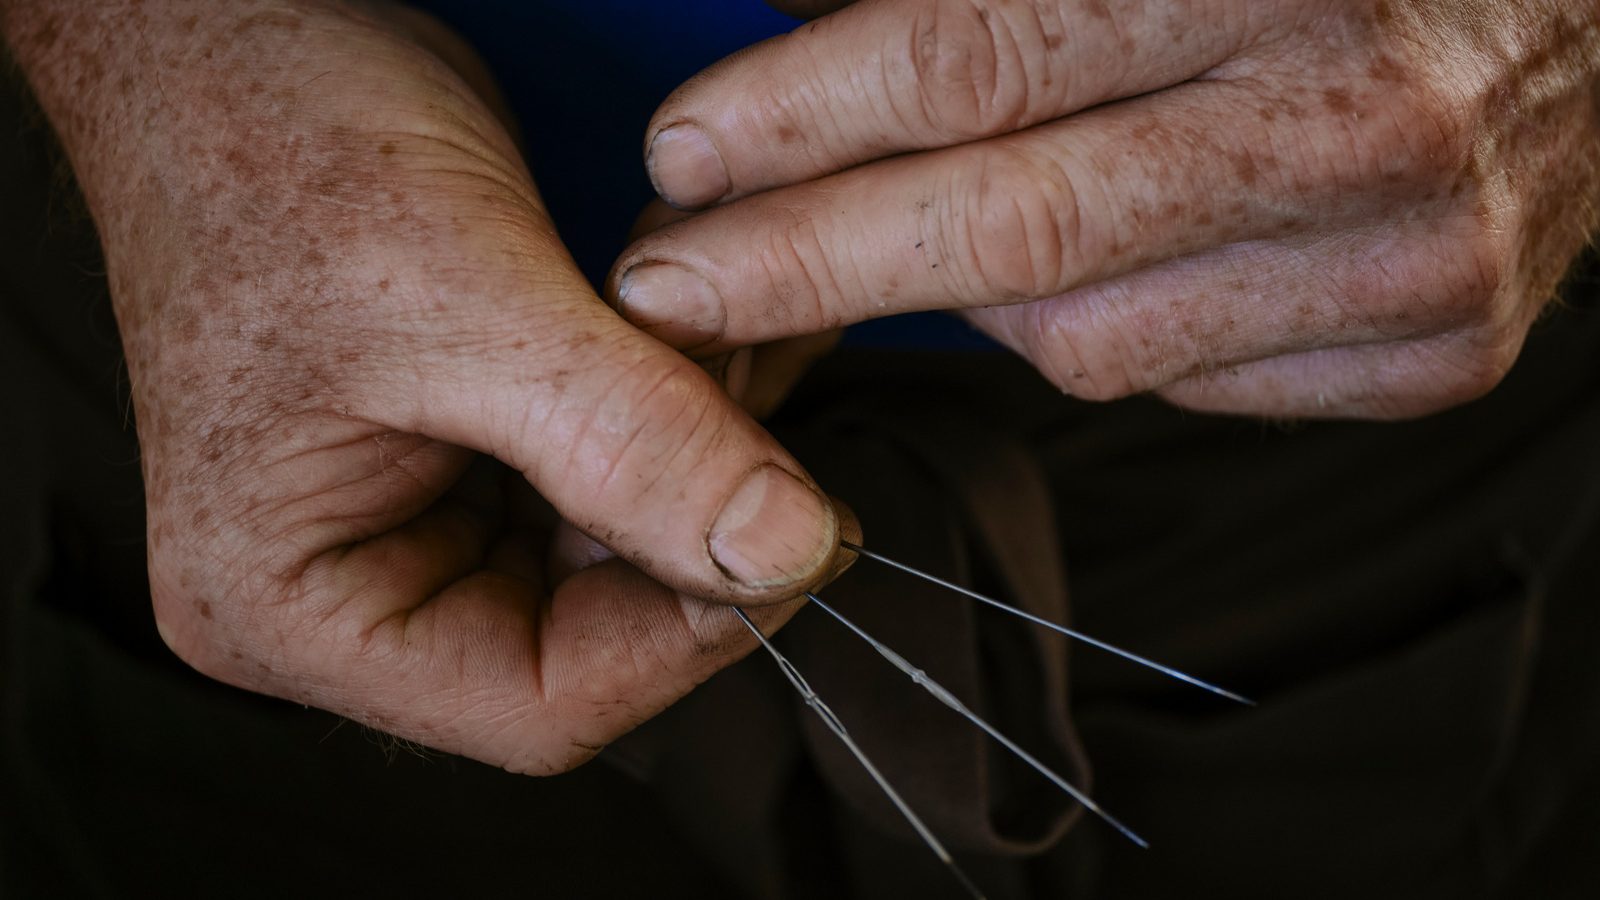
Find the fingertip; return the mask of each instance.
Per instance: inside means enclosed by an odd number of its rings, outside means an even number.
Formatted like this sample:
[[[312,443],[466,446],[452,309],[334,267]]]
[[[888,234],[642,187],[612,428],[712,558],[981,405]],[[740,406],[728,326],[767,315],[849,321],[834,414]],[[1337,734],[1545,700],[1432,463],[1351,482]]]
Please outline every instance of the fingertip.
[[[691,122],[679,122],[662,127],[650,140],[646,153],[646,170],[658,195],[670,205],[678,209],[694,209],[710,205],[730,193],[732,185],[726,163],[711,136],[700,126]]]
[[[738,602],[763,603],[763,594],[772,600],[791,597],[826,577],[827,568],[838,547],[840,524],[835,505],[825,500],[821,492],[795,474],[771,463],[759,466],[744,477],[717,514],[706,537],[706,548],[715,566],[747,594]]]
[[[726,329],[727,309],[717,289],[709,280],[687,267],[671,263],[646,261],[628,266],[616,280],[615,303],[618,314],[635,327],[680,350],[692,350],[706,345],[717,339]]]

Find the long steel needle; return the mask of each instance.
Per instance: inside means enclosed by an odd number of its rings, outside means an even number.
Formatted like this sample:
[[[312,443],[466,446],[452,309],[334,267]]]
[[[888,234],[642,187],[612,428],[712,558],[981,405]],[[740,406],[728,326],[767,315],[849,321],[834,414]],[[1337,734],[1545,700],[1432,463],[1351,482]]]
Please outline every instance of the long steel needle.
[[[1092,637],[1083,633],[1040,617],[1021,609],[868,550],[848,541],[841,541],[841,546],[864,557],[922,579],[1078,640],[1236,702],[1249,706],[1256,706],[1255,701],[1160,663]]]
[[[846,747],[928,847],[948,869],[969,895],[977,900],[986,900],[985,895],[963,872],[940,841],[891,785],[849,734],[842,722],[813,689],[797,669],[770,641],[741,608],[732,606],[733,611],[774,659],[786,678],[825,725]]]
[[[969,708],[939,683],[891,649],[870,635],[813,593],[808,592],[803,595],[842,624],[939,701],[978,727],[1085,807],[1108,823],[1141,848],[1148,848],[1148,842],[1119,820],[1107,812],[1081,790],[1022,748]]]

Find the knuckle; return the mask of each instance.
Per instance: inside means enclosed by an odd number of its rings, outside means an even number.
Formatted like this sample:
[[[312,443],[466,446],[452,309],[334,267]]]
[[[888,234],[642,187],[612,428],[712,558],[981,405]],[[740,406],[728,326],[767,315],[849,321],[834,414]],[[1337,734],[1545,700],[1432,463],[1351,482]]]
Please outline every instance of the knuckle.
[[[1467,108],[1438,91],[1415,87],[1396,94],[1391,101],[1395,118],[1405,125],[1412,156],[1436,173],[1453,173],[1471,148],[1470,118]]]
[[[1475,220],[1471,232],[1454,243],[1454,257],[1444,269],[1449,273],[1444,301],[1453,321],[1484,323],[1496,319],[1511,273],[1514,249],[1511,234]]]
[[[1498,326],[1482,328],[1468,334],[1467,362],[1463,366],[1465,373],[1464,386],[1472,399],[1487,393],[1501,383],[1510,371],[1520,353],[1521,343],[1520,335],[1512,328]]]
[[[1444,410],[1476,400],[1488,394],[1503,381],[1517,357],[1521,344],[1508,329],[1490,328],[1465,331],[1429,348],[1418,348],[1416,363],[1421,370],[1428,411]]]
[[[594,496],[615,495],[638,498],[650,494],[658,484],[678,481],[681,474],[713,451],[726,418],[717,397],[719,390],[709,376],[687,357],[653,354],[624,369],[577,414],[580,420],[572,429],[576,437],[567,451],[565,476]],[[547,431],[542,426],[521,437],[524,445],[537,446],[548,441]]]
[[[972,0],[938,0],[926,6],[912,22],[910,56],[922,108],[921,115],[935,131],[969,139],[1013,130],[1024,121],[1029,106],[1030,56],[1020,48],[1030,45],[1016,31],[1029,17],[1011,17]]]
[[[1077,317],[1045,312],[1045,304],[1035,304],[1039,308],[1034,327],[1026,330],[1024,339],[1030,358],[1034,360],[1044,375],[1061,390],[1079,399],[1102,402],[1124,398],[1143,388],[1144,382],[1139,376],[1139,369],[1129,358],[1129,343],[1120,335],[1120,325],[1109,321],[1101,322],[1099,328],[1086,327]]]
[[[189,592],[164,586],[152,578],[153,614],[158,633],[169,648],[181,661],[201,674],[217,680],[229,682],[237,675],[239,661],[224,650],[211,620],[211,605],[209,601],[193,597]]]
[[[581,767],[596,757],[604,749],[603,745],[586,743],[573,738],[566,745],[534,753],[523,753],[509,759],[501,764],[501,768],[511,774],[532,777],[547,777],[569,773]]]
[[[1377,115],[1362,116],[1354,127],[1365,154],[1357,155],[1376,162],[1389,180],[1414,184],[1430,189],[1446,186],[1455,179],[1470,155],[1472,148],[1471,116],[1466,106],[1417,80],[1400,89],[1376,96]]]
[[[1459,367],[1454,377],[1445,381],[1435,396],[1438,410],[1442,410],[1469,403],[1490,393],[1504,379],[1505,371],[1485,362],[1476,362]]]
[[[609,710],[608,705],[574,703],[570,706],[536,704],[507,708],[487,701],[493,711],[487,717],[471,724],[454,742],[475,748],[473,755],[512,774],[542,777],[566,773],[582,766],[603,750],[607,739],[605,719]]]
[[[770,305],[763,314],[771,319],[770,326],[777,333],[808,334],[845,324],[856,316],[849,306],[851,299],[868,295],[861,285],[852,283],[849,290],[842,279],[849,270],[849,246],[830,247],[824,239],[817,216],[794,216],[772,231],[763,259],[766,282],[771,285],[771,295],[779,301]]]
[[[202,675],[233,685],[257,689],[268,667],[263,663],[263,630],[272,626],[272,604],[264,601],[282,590],[281,579],[268,571],[298,557],[294,540],[281,540],[287,533],[276,526],[254,520],[264,500],[235,493],[229,483],[206,481],[196,497],[176,497],[170,492],[147,488],[148,574],[152,614],[159,636],[175,656]],[[148,471],[170,473],[178,468],[170,458],[163,458]],[[201,475],[190,469],[191,486],[200,487]]]
[[[967,198],[954,204],[943,227],[949,244],[961,250],[953,257],[961,263],[961,272],[976,294],[998,300],[1037,299],[1062,290],[1070,243],[1078,239],[1081,216],[1076,188],[1057,165],[1018,150],[997,148],[985,151],[983,162],[973,170],[972,182],[955,194]]]

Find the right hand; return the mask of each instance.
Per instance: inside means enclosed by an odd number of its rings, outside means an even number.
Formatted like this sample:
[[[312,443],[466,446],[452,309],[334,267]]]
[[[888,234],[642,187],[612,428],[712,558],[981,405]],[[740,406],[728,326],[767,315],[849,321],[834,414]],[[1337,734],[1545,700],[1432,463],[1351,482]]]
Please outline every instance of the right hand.
[[[776,628],[796,607],[784,601],[828,578],[847,520],[785,452],[690,361],[624,323],[597,299],[560,244],[510,137],[459,75],[385,20],[286,0],[224,4],[163,0],[134,4],[23,0],[7,9],[4,30],[65,144],[100,229],[133,387],[147,489],[150,571],[157,621],[172,649],[202,672],[236,685],[324,708],[409,739],[524,773],[568,769],[756,646],[733,612],[697,598],[751,605],[763,628]],[[497,490],[475,498],[461,480],[477,454],[494,457],[518,472],[566,520],[622,557],[587,566],[546,559],[548,537],[511,518]]]

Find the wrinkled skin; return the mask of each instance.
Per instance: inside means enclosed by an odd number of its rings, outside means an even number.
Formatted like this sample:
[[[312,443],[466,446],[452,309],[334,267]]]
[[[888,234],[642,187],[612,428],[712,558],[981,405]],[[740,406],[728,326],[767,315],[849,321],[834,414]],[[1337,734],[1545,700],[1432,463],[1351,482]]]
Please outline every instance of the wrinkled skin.
[[[777,628],[796,608],[787,599],[828,577],[839,537],[853,528],[786,453],[695,364],[619,319],[586,285],[557,239],[510,135],[469,81],[480,81],[450,39],[435,41],[456,69],[425,47],[426,20],[376,6],[273,0],[235,2],[8,0],[0,26],[67,150],[101,235],[131,380],[147,487],[150,571],[157,623],[172,649],[202,672],[239,686],[326,708],[409,739],[525,773],[569,768],[757,645],[729,609],[698,598],[747,604],[764,628]]]
[[[661,195],[679,207],[711,210],[641,239],[618,262],[608,292],[631,321],[701,355],[908,310],[951,309],[1026,357],[1067,393],[1098,400],[1151,390],[1187,408],[1262,415],[1394,418],[1421,415],[1475,398],[1500,382],[1530,328],[1595,225],[1600,176],[1600,4],[1593,0],[1358,0],[861,0],[855,4],[791,2],[799,13],[843,9],[714,66],[678,90],[658,111],[647,135],[647,163]]]

